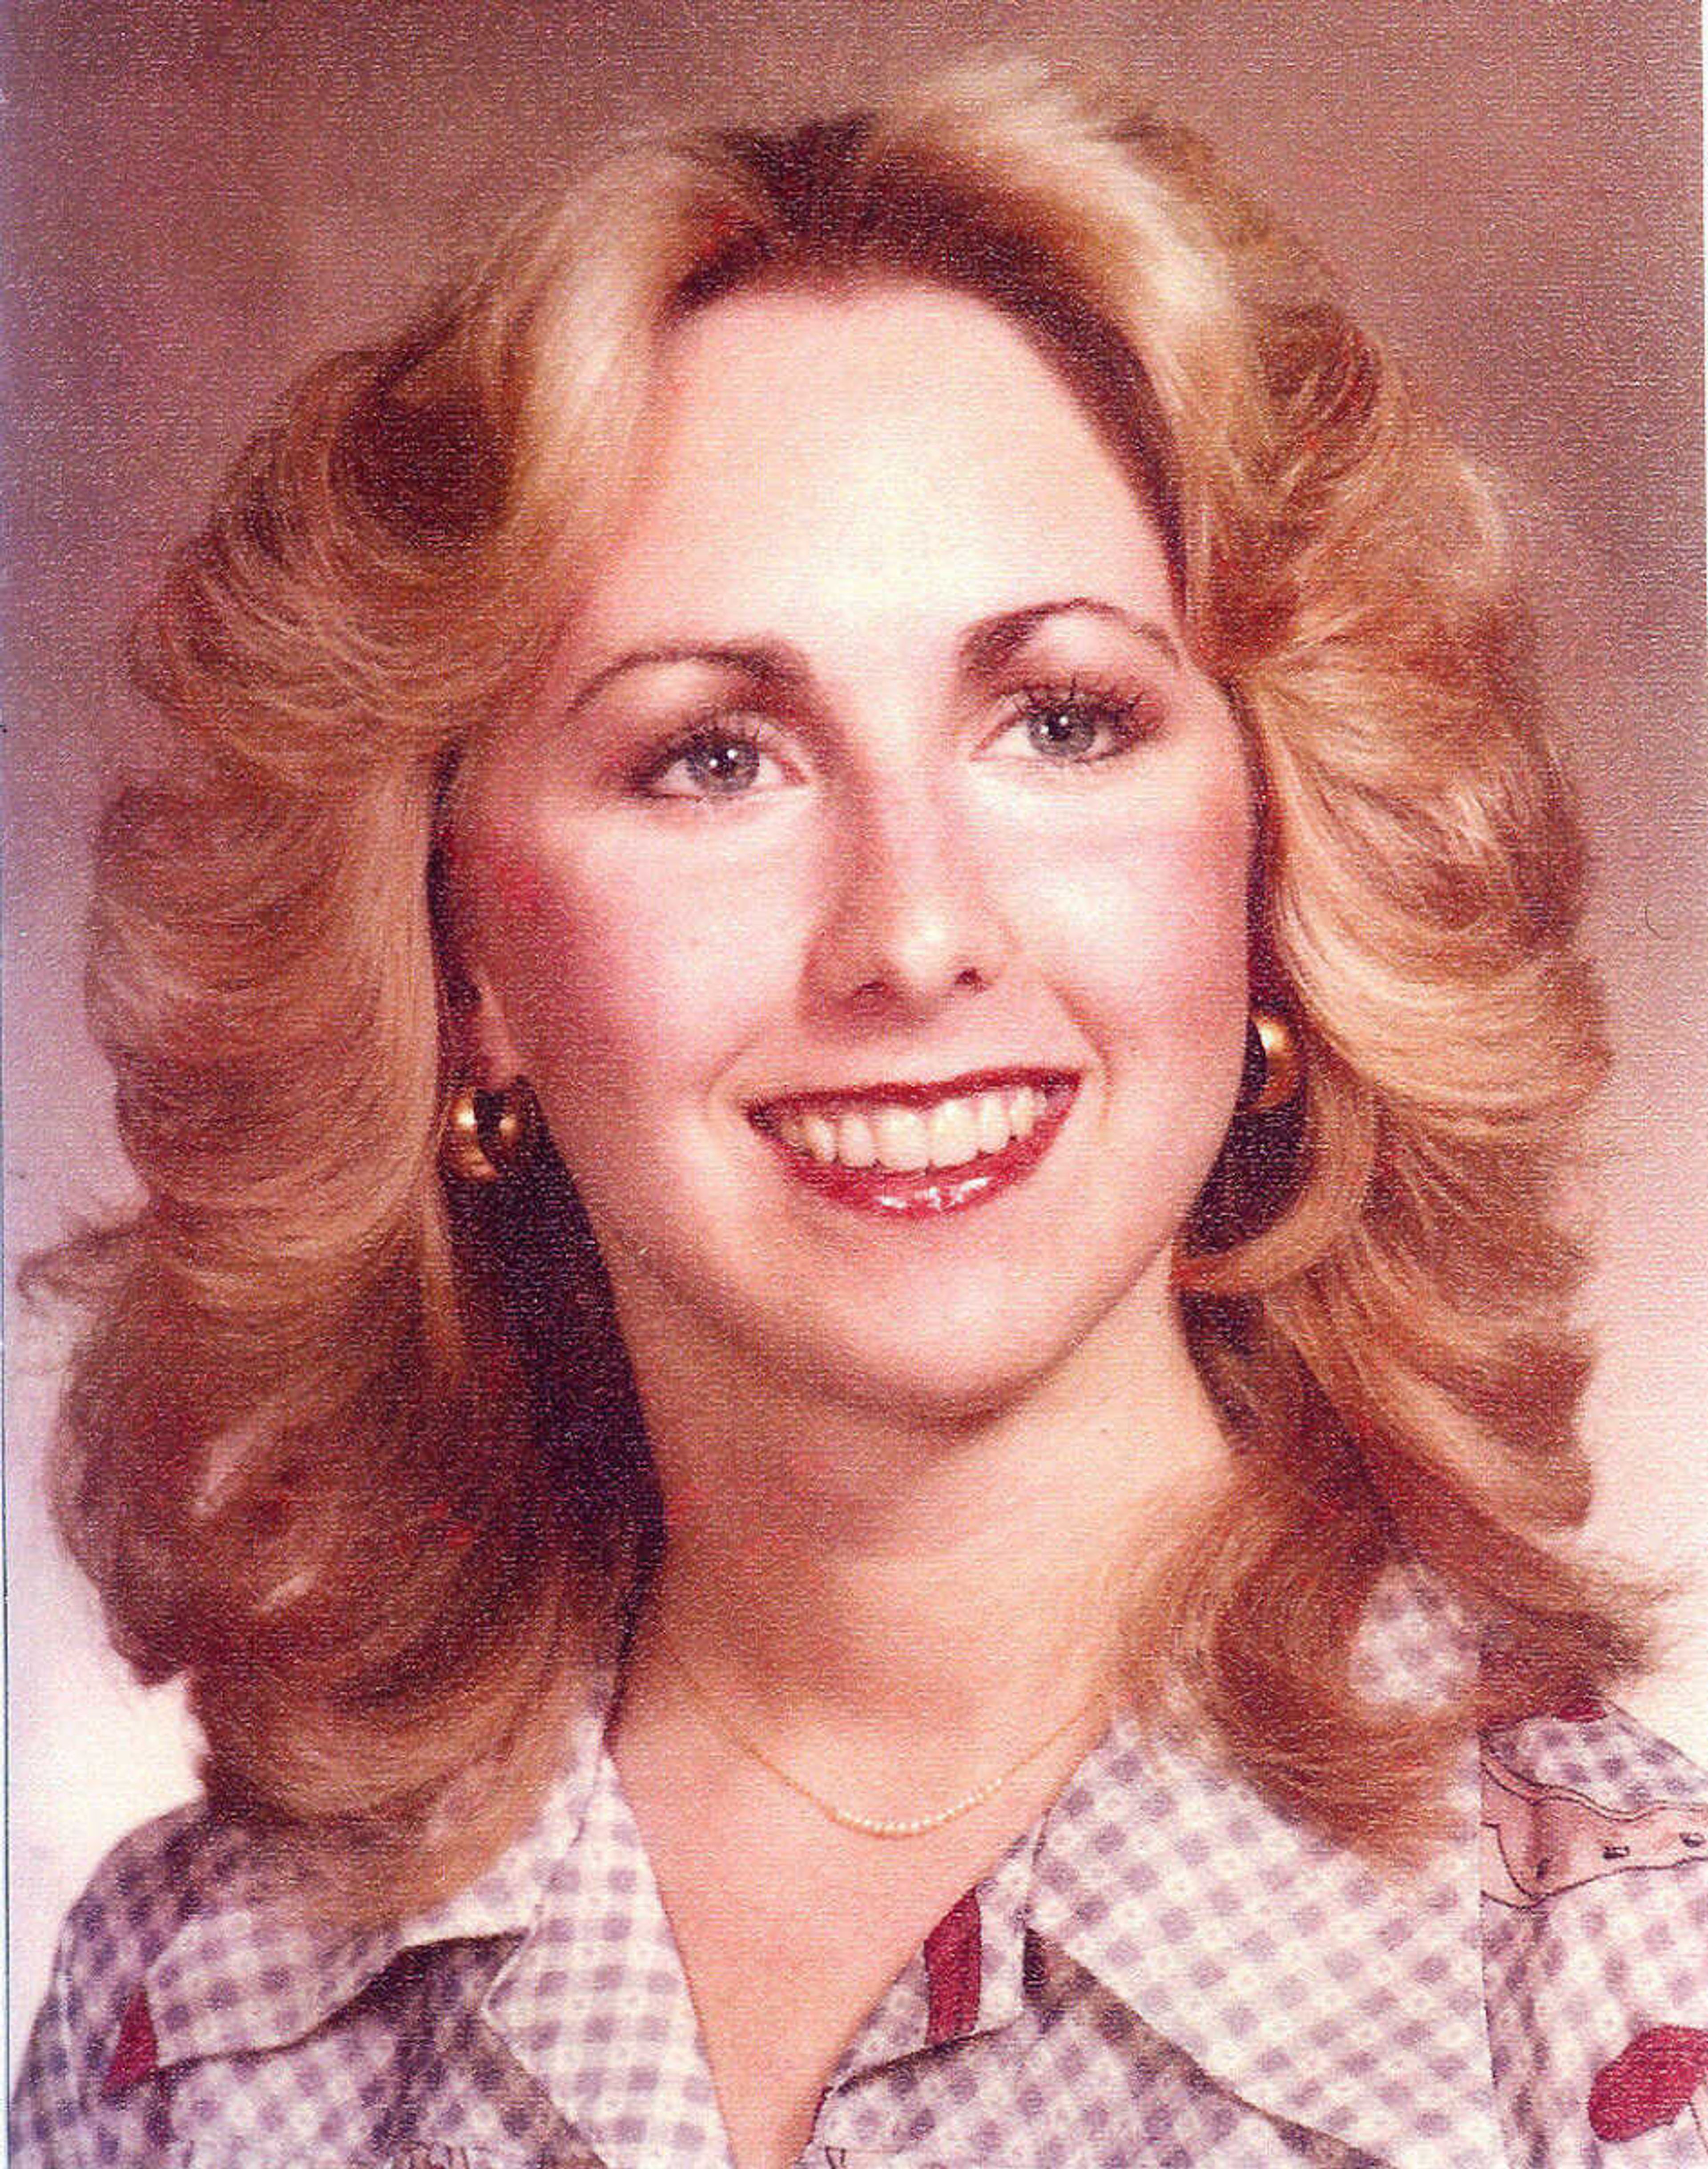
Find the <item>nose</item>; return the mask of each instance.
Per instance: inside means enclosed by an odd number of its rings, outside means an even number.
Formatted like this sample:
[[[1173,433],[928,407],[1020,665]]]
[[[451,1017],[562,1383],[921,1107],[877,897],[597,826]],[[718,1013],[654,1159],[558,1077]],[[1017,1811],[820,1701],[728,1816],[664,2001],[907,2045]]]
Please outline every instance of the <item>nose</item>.
[[[868,1015],[928,1015],[960,994],[980,992],[993,984],[1005,968],[1009,945],[1004,925],[992,903],[987,874],[950,793],[925,778],[906,788],[891,774],[840,808],[833,844],[834,865],[810,962],[811,990],[820,1004]]]

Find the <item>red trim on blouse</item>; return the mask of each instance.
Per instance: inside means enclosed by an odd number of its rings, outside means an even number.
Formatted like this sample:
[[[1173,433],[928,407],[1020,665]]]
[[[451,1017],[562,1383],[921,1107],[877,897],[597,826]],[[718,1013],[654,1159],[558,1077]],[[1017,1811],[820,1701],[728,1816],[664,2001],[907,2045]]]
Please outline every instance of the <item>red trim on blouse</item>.
[[[982,1922],[976,1892],[969,1890],[955,1905],[926,1937],[923,1953],[928,1986],[928,2042],[932,2047],[968,2031],[976,2021],[980,2001],[982,1961]]]
[[[1708,2080],[1708,2031],[1679,2025],[1660,2025],[1637,2034],[1615,2059],[1599,2070],[1588,2096],[1588,2113],[1590,2127],[1599,2140],[1623,2142],[1672,2123]]]
[[[102,2081],[102,2092],[108,2097],[115,2096],[156,2071],[159,2050],[144,1990],[139,1985],[133,1992],[122,2017],[114,2051]]]

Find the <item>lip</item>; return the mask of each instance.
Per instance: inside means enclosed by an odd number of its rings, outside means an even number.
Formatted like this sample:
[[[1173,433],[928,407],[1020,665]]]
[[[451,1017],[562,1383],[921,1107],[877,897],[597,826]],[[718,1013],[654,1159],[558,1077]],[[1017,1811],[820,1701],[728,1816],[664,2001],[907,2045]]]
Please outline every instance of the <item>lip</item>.
[[[1077,1072],[1039,1066],[1004,1066],[962,1073],[948,1078],[909,1081],[886,1081],[868,1085],[806,1090],[777,1095],[753,1104],[749,1116],[762,1129],[783,1114],[849,1106],[897,1105],[913,1107],[928,1106],[941,1100],[1023,1085],[1033,1086],[1047,1095],[1052,1088],[1077,1085]]]
[[[788,1175],[802,1186],[845,1208],[894,1219],[936,1218],[990,1202],[1028,1177],[1047,1154],[1075,1100],[1080,1079],[1077,1073],[1047,1069],[1013,1067],[970,1072],[944,1079],[792,1093],[758,1103],[749,1109],[749,1119],[771,1147]],[[1043,1096],[1044,1106],[1030,1135],[1012,1139],[1000,1151],[954,1167],[901,1171],[875,1166],[861,1169],[811,1161],[784,1142],[776,1127],[785,1115],[863,1106],[928,1106],[943,1100],[1022,1085],[1032,1086]]]

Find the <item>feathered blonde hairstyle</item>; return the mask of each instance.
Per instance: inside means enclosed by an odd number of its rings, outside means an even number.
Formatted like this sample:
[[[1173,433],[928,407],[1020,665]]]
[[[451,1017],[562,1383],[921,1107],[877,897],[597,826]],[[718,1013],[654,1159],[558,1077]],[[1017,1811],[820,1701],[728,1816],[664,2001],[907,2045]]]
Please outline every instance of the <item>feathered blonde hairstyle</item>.
[[[1529,632],[1489,493],[1391,361],[1354,327],[1317,261],[1226,180],[1200,141],[1118,99],[1020,62],[950,73],[879,110],[776,137],[714,134],[631,148],[530,220],[399,338],[314,370],[250,445],[136,635],[138,679],[177,732],[172,765],[117,798],[101,834],[90,999],[145,1202],[125,1223],[65,1244],[40,1270],[91,1309],[67,1389],[55,1476],[61,1524],[143,1678],[187,1675],[215,1801],[285,1820],[306,1850],[336,1861],[351,1905],[380,1911],[455,1884],[490,1856],[535,1799],[588,1642],[661,1539],[657,1497],[595,1251],[550,1146],[489,1191],[446,1186],[435,1159],[455,1039],[437,944],[444,884],[435,819],[461,746],[513,712],[599,557],[637,463],[661,337],[680,314],[757,282],[903,275],[950,283],[1024,324],[1111,434],[1164,530],[1196,658],[1229,691],[1250,738],[1263,804],[1252,957],[1260,995],[1290,1015],[1306,1058],[1302,1105],[1237,1122],[1182,1245],[1179,1273],[1195,1348],[1242,1448],[1236,1481],[1146,1596],[1142,1676],[1183,1682],[1236,1762],[1331,1832],[1380,1847],[1413,1832],[1444,1719],[1370,1709],[1353,1689],[1353,1628],[1384,1563],[1415,1555],[1493,1628],[1507,1656],[1477,1713],[1514,1712],[1636,1661],[1637,1628],[1553,1541],[1583,1519],[1589,1483],[1574,1423],[1586,1361],[1571,1315],[1583,1265],[1556,1194],[1604,1056],[1597,992],[1575,943],[1583,864],[1572,802],[1545,733]]]

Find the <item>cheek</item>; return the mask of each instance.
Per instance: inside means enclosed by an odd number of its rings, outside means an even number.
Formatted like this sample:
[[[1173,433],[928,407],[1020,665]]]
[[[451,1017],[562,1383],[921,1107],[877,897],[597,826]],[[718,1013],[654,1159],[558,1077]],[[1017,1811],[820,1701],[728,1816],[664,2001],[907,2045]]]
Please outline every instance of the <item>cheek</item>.
[[[1150,822],[1103,840],[1091,839],[1070,854],[1035,861],[1019,907],[1030,916],[1044,967],[1074,994],[1088,1025],[1142,1053],[1200,1051],[1219,1071],[1231,1064],[1235,1077],[1242,1050],[1247,993],[1249,827],[1242,806],[1232,806],[1183,819]]]
[[[679,866],[658,866],[647,854],[583,839],[570,844],[518,826],[507,832],[487,829],[479,840],[478,946],[521,1063],[540,1091],[567,1106],[621,1091],[629,1100],[662,1084],[712,1079],[761,1026],[789,966],[782,931],[791,923],[785,899],[768,895],[764,883],[732,885],[684,882]]]

